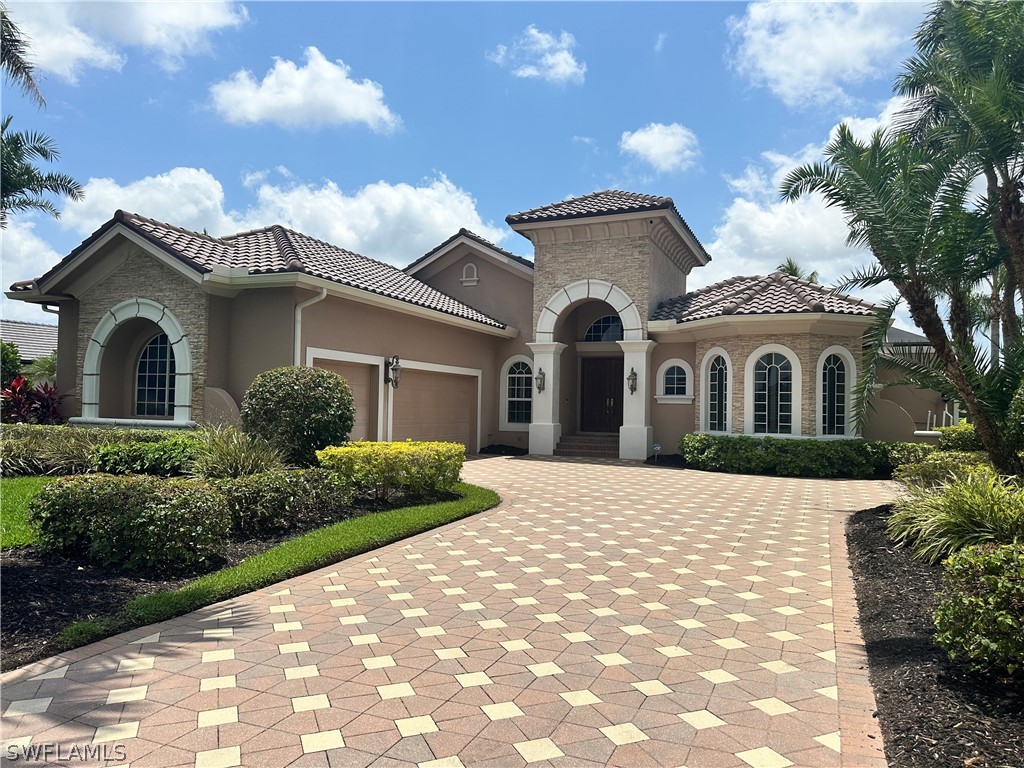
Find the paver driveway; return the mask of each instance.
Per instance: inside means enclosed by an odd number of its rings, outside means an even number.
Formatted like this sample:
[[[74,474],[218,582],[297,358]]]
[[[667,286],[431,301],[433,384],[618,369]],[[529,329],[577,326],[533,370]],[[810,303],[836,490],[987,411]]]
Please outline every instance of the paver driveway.
[[[43,751],[51,762],[79,763],[68,755],[97,750],[132,766],[430,766],[616,765],[621,766],[856,766],[876,764],[881,744],[857,746],[856,731],[868,723],[873,703],[851,637],[852,593],[844,561],[833,573],[844,512],[884,503],[892,492],[886,483],[818,481],[705,474],[616,462],[491,458],[467,463],[465,478],[501,491],[507,503],[492,511],[249,595],[4,675],[2,723],[5,759],[25,745],[59,744],[61,752]]]

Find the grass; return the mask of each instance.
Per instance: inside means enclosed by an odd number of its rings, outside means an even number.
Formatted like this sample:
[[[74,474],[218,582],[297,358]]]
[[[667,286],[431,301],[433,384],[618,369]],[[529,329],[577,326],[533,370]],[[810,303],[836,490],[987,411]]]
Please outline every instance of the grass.
[[[44,486],[54,479],[50,477],[16,477],[14,478],[0,478],[0,549],[10,549],[36,543],[36,534],[28,521],[28,503]]]
[[[115,616],[98,618],[72,623],[58,634],[56,652],[93,642],[109,635],[169,619],[319,568],[491,508],[500,502],[500,497],[491,490],[459,482],[454,490],[462,496],[457,500],[374,513],[346,520],[292,539],[235,566],[197,578],[177,590],[164,591],[130,600]]]

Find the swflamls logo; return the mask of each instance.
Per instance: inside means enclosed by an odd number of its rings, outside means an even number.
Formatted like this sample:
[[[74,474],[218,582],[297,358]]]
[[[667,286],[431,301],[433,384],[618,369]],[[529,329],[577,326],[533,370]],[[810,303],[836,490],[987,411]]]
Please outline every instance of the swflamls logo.
[[[39,743],[35,744],[19,745],[13,744],[7,745],[4,756],[8,761],[45,762],[50,763],[57,762],[70,763],[76,761],[126,762],[126,748],[124,744],[71,744]]]

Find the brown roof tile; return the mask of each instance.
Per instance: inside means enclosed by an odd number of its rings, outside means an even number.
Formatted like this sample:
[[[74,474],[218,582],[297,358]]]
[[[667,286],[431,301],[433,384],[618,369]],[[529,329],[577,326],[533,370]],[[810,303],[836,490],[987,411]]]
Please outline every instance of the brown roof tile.
[[[876,311],[874,305],[852,296],[833,292],[822,286],[777,272],[764,276],[738,276],[663,302],[651,316],[651,320],[675,320],[682,323],[722,316],[797,313],[829,313],[868,316],[874,315]]]
[[[484,238],[465,228],[461,228],[459,231],[407,266],[404,271],[411,272],[418,265],[449,245],[460,237],[465,237],[510,259],[531,269],[535,266],[533,262],[500,247]]]

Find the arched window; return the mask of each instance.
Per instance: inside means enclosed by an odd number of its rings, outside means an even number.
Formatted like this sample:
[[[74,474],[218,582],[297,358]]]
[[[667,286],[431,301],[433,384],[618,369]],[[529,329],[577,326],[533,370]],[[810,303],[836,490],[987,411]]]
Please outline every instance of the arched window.
[[[532,406],[533,378],[532,361],[524,356],[516,356],[507,360],[502,370],[501,387],[501,408],[500,429],[511,431],[526,431],[532,420]]]
[[[613,342],[623,340],[623,327],[621,318],[617,315],[607,315],[596,320],[588,329],[584,337],[583,341],[588,342]]]
[[[753,396],[754,434],[791,434],[793,423],[793,370],[792,365],[786,356],[777,352],[771,352],[760,356],[754,367]]]
[[[822,404],[821,413],[822,419],[821,430],[823,435],[846,435],[846,413],[847,395],[846,364],[840,356],[834,353],[827,356],[823,362],[821,384]]]
[[[707,406],[707,422],[708,430],[712,432],[728,432],[728,363],[722,355],[716,355],[712,360],[708,369]]]
[[[664,377],[664,391],[666,395],[675,395],[679,396],[686,395],[688,383],[686,371],[681,366],[675,365],[668,368]]]
[[[464,265],[461,281],[462,285],[467,286],[473,286],[477,285],[479,281],[477,264],[470,262]]]
[[[142,349],[136,369],[135,412],[136,416],[150,416],[169,417],[174,415],[175,391],[175,365],[174,356],[167,334],[161,333],[151,339]]]
[[[690,364],[681,359],[673,358],[663,362],[658,369],[656,381],[655,397],[658,403],[692,403],[693,397],[693,372]]]

